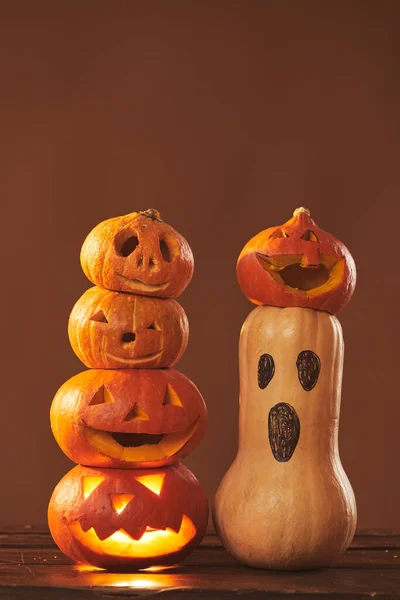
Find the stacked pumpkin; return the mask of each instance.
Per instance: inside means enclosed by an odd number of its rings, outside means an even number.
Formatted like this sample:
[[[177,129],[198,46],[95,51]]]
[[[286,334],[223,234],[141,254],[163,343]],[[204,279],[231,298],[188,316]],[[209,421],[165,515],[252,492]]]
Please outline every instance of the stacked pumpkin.
[[[190,281],[193,273],[193,256],[187,241],[171,227],[162,221],[158,212],[151,209],[104,221],[91,231],[82,246],[81,263],[85,274],[96,285],[84,293],[71,312],[68,330],[71,346],[78,357],[89,369],[69,379],[57,392],[51,407],[51,424],[55,438],[66,455],[77,464],[57,485],[50,501],[48,517],[52,536],[62,551],[76,561],[104,568],[133,569],[177,563],[202,540],[208,519],[208,507],[206,497],[194,475],[178,461],[189,454],[201,440],[206,428],[206,408],[200,392],[190,380],[172,367],[186,349],[188,338],[188,322],[184,310],[176,300]]]
[[[338,449],[338,430],[344,346],[340,323],[334,315],[346,305],[354,291],[356,276],[354,261],[346,247],[333,236],[317,226],[307,209],[299,208],[284,225],[264,230],[249,241],[242,250],[237,263],[238,281],[246,296],[258,306],[246,319],[240,335],[239,356],[241,399],[240,408],[239,447],[237,457],[221,482],[215,498],[214,521],[220,538],[231,553],[250,566],[275,569],[305,569],[330,565],[348,547],[354,534],[356,523],[356,506],[353,491],[340,461]]]

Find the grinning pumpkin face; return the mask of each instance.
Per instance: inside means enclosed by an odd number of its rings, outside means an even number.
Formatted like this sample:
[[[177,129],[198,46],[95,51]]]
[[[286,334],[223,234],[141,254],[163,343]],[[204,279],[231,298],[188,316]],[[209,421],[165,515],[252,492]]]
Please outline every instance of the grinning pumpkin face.
[[[237,275],[239,284],[246,295],[253,303],[284,307],[306,307],[337,313],[347,304],[353,293],[356,281],[356,270],[352,256],[344,245],[332,235],[319,228],[311,218],[308,209],[300,208],[295,210],[293,217],[282,226],[269,228],[252,238],[244,247],[237,262]]]
[[[106,220],[95,227],[86,238],[81,251],[81,265],[87,277],[98,286],[112,290],[165,298],[176,298],[182,293],[192,278],[194,265],[192,252],[188,243],[179,233],[161,220],[158,212],[152,209],[142,212],[135,212],[127,215]]]
[[[152,298],[109,291],[95,286],[86,291],[77,302],[71,312],[68,329],[71,346],[78,357],[88,368],[156,368],[172,366],[180,358],[187,346],[189,325],[184,310],[175,300]]]
[[[61,550],[75,561],[109,569],[138,569],[156,565],[167,565],[177,563],[200,543],[206,528],[208,516],[208,507],[206,497],[194,475],[181,463],[164,469],[143,470],[96,469],[77,465],[61,480],[53,492],[48,511],[49,527],[54,540]]]
[[[139,369],[131,370],[119,369],[115,370],[88,370],[74,376],[59,389],[53,401],[50,414],[53,433],[63,452],[76,463],[98,466],[130,468],[145,467],[156,467],[176,462],[189,454],[199,443],[206,429],[206,407],[200,392],[188,378],[174,369]]]

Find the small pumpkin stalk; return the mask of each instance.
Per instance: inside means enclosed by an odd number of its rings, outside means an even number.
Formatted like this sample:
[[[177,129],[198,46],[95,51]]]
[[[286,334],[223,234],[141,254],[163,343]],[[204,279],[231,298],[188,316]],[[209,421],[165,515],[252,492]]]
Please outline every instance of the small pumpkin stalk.
[[[356,505],[353,491],[340,461],[338,449],[338,434],[344,346],[340,323],[334,315],[349,301],[355,285],[355,268],[353,259],[343,244],[317,226],[306,209],[300,207],[286,224],[263,231],[248,242],[239,256],[237,270],[239,283],[249,299],[259,306],[250,313],[242,328],[239,345],[240,391],[239,448],[235,460],[223,479],[216,494],[213,517],[216,529],[224,545],[237,558],[250,566],[273,569],[305,569],[328,566],[348,547],[354,535],[356,524]]]
[[[108,569],[138,569],[156,565],[176,564],[198,545],[204,535],[208,517],[207,499],[194,475],[179,462],[195,448],[205,434],[207,415],[206,406],[198,389],[187,377],[172,368],[186,349],[189,330],[187,317],[181,305],[175,300],[187,286],[193,274],[193,256],[187,241],[163,220],[154,208],[102,222],[89,233],[82,247],[81,262],[84,271],[95,286],[87,290],[76,303],[70,315],[68,331],[71,345],[79,359],[90,369],[76,375],[62,385],[55,396],[51,408],[51,423],[53,434],[64,453],[77,464],[58,484],[50,501],[48,514],[50,531],[59,548],[73,560]]]

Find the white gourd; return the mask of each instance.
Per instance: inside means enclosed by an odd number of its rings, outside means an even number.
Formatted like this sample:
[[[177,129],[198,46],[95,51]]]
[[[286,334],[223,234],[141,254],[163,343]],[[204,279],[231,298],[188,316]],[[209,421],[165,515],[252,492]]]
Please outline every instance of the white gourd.
[[[340,323],[335,317],[325,312],[302,308],[284,308],[261,306],[251,312],[242,327],[239,348],[240,387],[239,446],[236,458],[220,484],[215,500],[214,521],[217,532],[227,549],[242,562],[255,567],[275,569],[305,569],[329,565],[347,548],[353,537],[356,524],[356,506],[353,491],[341,463],[338,448],[338,434],[344,345]]]

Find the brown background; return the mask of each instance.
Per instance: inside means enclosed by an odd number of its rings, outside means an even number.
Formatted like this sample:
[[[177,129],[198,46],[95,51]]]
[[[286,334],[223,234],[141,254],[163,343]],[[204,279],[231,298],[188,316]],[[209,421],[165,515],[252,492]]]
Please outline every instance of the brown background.
[[[242,294],[235,280],[235,261],[243,244],[260,229],[285,221],[297,205],[309,206],[317,223],[345,241],[358,263],[359,282],[354,298],[340,316],[347,342],[340,439],[342,461],[357,494],[360,527],[400,527],[398,350],[399,328],[398,309],[399,133],[399,29],[400,3],[393,1],[290,2],[286,1],[87,1],[2,2],[1,15],[0,93],[1,295],[1,349],[0,522],[45,522],[47,501],[55,484],[71,466],[52,438],[48,418],[51,400],[59,385],[83,368],[69,347],[66,331],[68,314],[77,298],[89,285],[79,267],[79,249],[87,231],[104,218],[157,206],[166,220],[188,238],[197,261],[194,279],[181,299],[191,322],[191,342],[178,367],[201,388],[210,410],[207,438],[187,461],[211,497],[235,454],[237,442],[238,385],[237,344],[241,324],[252,307]]]

